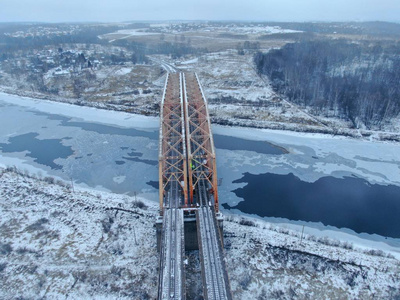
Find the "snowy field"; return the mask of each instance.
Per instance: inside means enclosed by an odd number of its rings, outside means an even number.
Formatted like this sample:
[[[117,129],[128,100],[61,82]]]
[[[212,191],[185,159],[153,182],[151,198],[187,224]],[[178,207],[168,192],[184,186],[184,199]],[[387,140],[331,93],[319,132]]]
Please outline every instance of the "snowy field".
[[[253,62],[253,53],[249,52],[244,55],[238,55],[237,50],[231,49],[209,53],[198,56],[189,57],[179,61],[164,55],[153,56],[153,61],[162,65],[168,72],[171,67],[183,71],[197,72],[209,104],[209,110],[212,121],[221,124],[233,124],[237,126],[242,126],[312,132],[334,132],[339,128],[345,132],[350,124],[342,120],[334,119],[324,120],[324,124],[316,117],[284,99],[275,93],[270,85],[267,77],[258,75]],[[265,51],[275,47],[270,45]],[[355,134],[349,130],[351,134]]]
[[[156,33],[152,33],[143,31],[143,29],[126,29],[122,30],[118,30],[117,32],[106,34],[100,37],[103,38],[110,39],[109,42],[111,43],[117,40],[125,39],[130,38],[136,36],[147,36],[155,34]]]
[[[154,299],[156,295],[158,258],[154,224],[158,211],[156,203],[137,197],[132,197],[76,187],[72,189],[66,182],[54,181],[50,178],[35,179],[30,175],[0,168],[0,212],[2,217],[0,221],[0,299],[34,299],[39,298],[62,299]],[[225,219],[224,227],[225,255],[234,299],[390,299],[396,299],[400,294],[399,281],[400,261],[377,250],[363,251],[348,244],[328,239],[319,239],[314,236],[297,232],[260,220],[243,219],[239,215]]]
[[[10,126],[1,128],[1,143],[7,144],[9,138],[34,131],[39,133],[37,139],[60,139],[62,145],[71,148],[75,153],[69,157],[56,159],[55,163],[63,167],[59,171],[36,162],[27,152],[6,153],[0,152],[0,165],[5,166],[14,165],[23,170],[36,173],[40,171],[44,175],[50,175],[68,181],[72,179],[81,186],[133,195],[136,193],[140,196],[156,201],[159,193],[155,187],[158,179],[157,153],[159,119],[155,118],[95,109],[1,94],[0,99],[4,109],[11,109],[14,113],[1,118]],[[386,142],[367,141],[324,135],[213,126],[214,134],[232,136],[246,140],[266,141],[286,149],[290,153],[279,155],[271,155],[242,150],[217,149],[218,176],[223,181],[219,188],[220,202],[234,206],[243,200],[235,195],[232,191],[243,186],[243,183],[232,183],[242,177],[243,173],[260,174],[264,173],[287,174],[292,173],[303,181],[312,182],[324,176],[344,177],[353,174],[372,183],[400,185],[400,169],[399,144]],[[389,251],[398,257],[400,248],[399,239],[387,239],[376,235],[358,234],[348,229],[340,229],[318,223],[314,223],[275,218],[264,219],[299,232],[306,225],[305,233],[320,237],[329,236],[353,243],[364,248],[372,247]],[[88,123],[97,126],[106,125],[112,128],[116,133],[99,132],[92,128],[88,128]],[[135,129],[133,136],[128,136],[124,129]],[[236,210],[229,210],[225,214],[240,213]],[[23,114],[24,119],[16,118],[14,114]]]
[[[291,29],[284,29],[278,26],[232,26],[224,28],[231,32],[246,34],[277,34],[294,33],[298,33],[303,31],[289,30]]]
[[[155,203],[139,198],[79,188],[71,188],[61,181],[56,183],[46,178],[40,180],[11,172],[5,172],[0,167],[0,211],[1,215],[0,228],[0,299],[152,299],[156,298],[158,256],[156,248],[155,230],[153,226],[156,218],[157,207]]]

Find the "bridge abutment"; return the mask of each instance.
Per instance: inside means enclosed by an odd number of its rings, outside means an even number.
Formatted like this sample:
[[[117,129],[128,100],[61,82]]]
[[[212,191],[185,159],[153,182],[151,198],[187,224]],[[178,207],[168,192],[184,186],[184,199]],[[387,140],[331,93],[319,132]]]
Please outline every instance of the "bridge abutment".
[[[199,250],[196,218],[195,214],[184,215],[184,235],[185,251]],[[159,253],[160,251],[163,222],[163,217],[158,217],[155,224],[156,228],[157,249]],[[216,217],[222,241],[223,241],[223,215],[217,212]]]

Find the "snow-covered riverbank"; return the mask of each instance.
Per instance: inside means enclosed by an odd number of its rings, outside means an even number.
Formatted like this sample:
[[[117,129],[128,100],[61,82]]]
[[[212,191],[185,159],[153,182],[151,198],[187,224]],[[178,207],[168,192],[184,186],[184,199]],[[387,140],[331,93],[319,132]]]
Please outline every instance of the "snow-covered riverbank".
[[[0,226],[0,299],[43,297],[58,299],[67,296],[74,299],[153,299],[156,295],[158,257],[156,243],[154,223],[159,209],[154,202],[143,199],[69,186],[66,182],[55,181],[50,177],[39,179],[12,169],[0,169],[0,211],[2,216]],[[234,216],[226,218],[224,225],[226,256],[233,293],[236,299],[290,299],[296,296],[300,298],[360,298],[364,299],[395,298],[400,295],[399,281],[400,261],[389,254],[371,249],[367,251],[356,248],[351,245],[330,239],[321,239],[305,234],[302,239],[300,233],[263,221]]]
[[[45,297],[55,299],[67,296],[76,299],[123,298],[154,298],[157,281],[157,255],[154,225],[157,209],[155,203],[138,198],[134,199],[126,196],[68,186],[63,181],[55,182],[49,177],[40,180],[1,169],[1,200],[0,204],[1,218],[0,232],[1,263],[0,298],[5,299]]]

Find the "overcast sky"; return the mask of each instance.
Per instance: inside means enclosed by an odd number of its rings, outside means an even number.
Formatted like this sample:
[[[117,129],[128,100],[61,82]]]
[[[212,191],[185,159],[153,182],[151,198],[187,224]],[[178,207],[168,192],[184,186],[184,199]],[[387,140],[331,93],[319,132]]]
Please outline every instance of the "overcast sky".
[[[60,22],[93,21],[98,22],[144,20],[246,20],[269,21],[368,21],[372,20],[400,22],[400,0],[255,0],[203,0],[199,1],[187,0],[0,0],[0,22],[29,21]]]

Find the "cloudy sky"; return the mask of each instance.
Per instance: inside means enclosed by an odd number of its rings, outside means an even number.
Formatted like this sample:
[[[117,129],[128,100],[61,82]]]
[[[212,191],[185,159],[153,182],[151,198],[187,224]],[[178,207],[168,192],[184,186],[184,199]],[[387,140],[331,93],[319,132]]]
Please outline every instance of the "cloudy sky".
[[[140,20],[246,20],[269,21],[367,21],[372,20],[400,22],[400,0],[255,0],[140,0],[0,0],[0,22],[29,21],[61,22],[92,21],[106,22]]]

